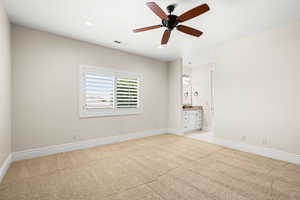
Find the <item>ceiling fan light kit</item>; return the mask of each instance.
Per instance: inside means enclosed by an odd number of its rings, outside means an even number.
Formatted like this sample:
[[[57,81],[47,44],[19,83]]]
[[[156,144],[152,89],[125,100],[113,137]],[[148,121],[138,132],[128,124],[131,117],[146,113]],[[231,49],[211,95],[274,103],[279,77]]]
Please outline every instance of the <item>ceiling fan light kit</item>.
[[[174,29],[175,27],[178,31],[197,37],[199,37],[204,33],[196,29],[183,25],[178,25],[181,23],[196,17],[210,10],[209,6],[206,4],[201,5],[194,8],[186,12],[179,16],[175,15],[172,14],[172,13],[176,7],[176,4],[172,4],[166,7],[169,14],[168,16],[155,2],[149,2],[145,4],[157,15],[157,16],[161,18],[162,22],[162,24],[160,25],[156,25],[142,28],[133,30],[135,32],[141,32],[159,28],[164,27],[167,29],[165,30],[161,41],[161,45],[165,45],[168,43],[171,33]]]

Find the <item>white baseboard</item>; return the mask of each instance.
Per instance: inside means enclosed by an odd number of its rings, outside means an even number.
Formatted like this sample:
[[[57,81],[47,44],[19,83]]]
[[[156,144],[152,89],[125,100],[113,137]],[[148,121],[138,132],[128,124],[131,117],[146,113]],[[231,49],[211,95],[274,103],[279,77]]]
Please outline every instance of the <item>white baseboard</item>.
[[[167,128],[167,133],[178,135],[184,135],[184,130],[175,129],[171,128]]]
[[[184,133],[187,133],[196,131],[200,131],[204,130],[200,128],[195,129],[195,128],[191,129],[184,129]]]
[[[142,138],[144,137],[158,135],[168,133],[168,129],[160,129],[156,130],[152,130],[140,132],[121,135],[101,138],[89,140],[81,141],[75,143],[71,143],[51,146],[33,149],[23,151],[15,152],[12,153],[12,160],[15,161],[22,160],[39,157],[49,155],[65,152],[82,149],[109,144],[135,139]]]
[[[39,148],[16,152],[14,152],[10,155],[7,158],[0,169],[0,183],[3,178],[12,161],[22,160],[27,159],[49,155],[65,152],[82,149],[109,144],[150,136],[163,134],[168,133],[179,135],[184,135],[184,131],[170,128],[164,129],[152,130],[116,136],[107,137],[90,140],[75,142],[77,143],[71,143]],[[237,141],[233,141],[217,138],[212,136],[208,138],[195,138],[203,141],[215,144],[242,151],[256,154],[275,159],[289,162],[294,163],[300,165],[300,155],[298,155],[282,151],[264,147],[260,147],[243,143]]]
[[[12,161],[12,158],[11,153],[6,159],[0,168],[0,183],[1,183],[8,169],[9,168]]]
[[[273,149],[274,148],[261,147],[248,144],[237,141],[233,141],[214,137],[214,136],[205,137],[205,135],[198,137],[193,137],[192,135],[192,138],[207,142],[238,150],[245,152],[251,153],[267,157],[274,159],[288,162],[300,165],[300,155],[295,154],[279,150]]]

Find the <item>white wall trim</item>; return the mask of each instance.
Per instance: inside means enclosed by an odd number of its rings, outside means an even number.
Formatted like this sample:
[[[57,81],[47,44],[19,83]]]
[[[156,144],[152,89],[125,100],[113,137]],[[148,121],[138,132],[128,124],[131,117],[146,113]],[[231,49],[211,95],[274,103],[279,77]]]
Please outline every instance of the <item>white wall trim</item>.
[[[175,129],[171,128],[167,128],[167,133],[178,135],[184,135],[184,130]]]
[[[0,183],[1,183],[8,169],[9,168],[12,161],[12,155],[10,154],[6,159],[0,168]]]
[[[71,143],[51,146],[39,148],[16,152],[14,152],[10,155],[7,158],[3,164],[0,169],[0,183],[5,175],[12,161],[22,160],[65,152],[82,149],[109,144],[151,136],[169,133],[179,135],[184,135],[184,131],[170,128],[164,129],[152,130],[140,132],[108,137],[100,138],[91,140],[81,141],[75,143]],[[298,155],[270,148],[265,147],[261,147],[243,143],[236,141],[232,141],[224,139],[218,138],[213,136],[208,138],[201,138],[193,137],[193,138],[206,142],[215,144],[234,149],[259,155],[275,159],[289,162],[294,163],[300,165],[300,155]]]
[[[151,130],[140,132],[121,135],[116,136],[106,137],[96,139],[81,141],[73,143],[64,144],[45,147],[27,150],[23,151],[15,152],[12,153],[12,161],[15,161],[27,159],[38,157],[55,154],[65,152],[82,149],[109,144],[135,139],[142,138],[144,137],[157,135],[164,134],[168,133],[168,129],[160,129],[156,130]]]
[[[300,155],[295,154],[279,150],[266,147],[261,147],[248,144],[237,141],[233,141],[214,137],[215,136],[210,136],[212,137],[202,137],[204,138],[198,137],[192,137],[192,138],[200,140],[206,142],[215,144],[234,149],[263,156],[271,158],[278,160],[284,161],[300,165]]]
[[[203,128],[191,128],[190,129],[186,129],[182,130],[185,132],[183,133],[187,133],[195,131],[207,131]]]

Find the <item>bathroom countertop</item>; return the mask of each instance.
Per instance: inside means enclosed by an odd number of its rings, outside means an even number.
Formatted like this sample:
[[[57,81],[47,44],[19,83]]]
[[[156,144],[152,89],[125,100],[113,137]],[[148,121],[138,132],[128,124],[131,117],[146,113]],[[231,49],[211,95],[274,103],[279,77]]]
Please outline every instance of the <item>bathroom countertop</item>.
[[[183,110],[185,111],[198,110],[203,110],[203,107],[201,106],[183,106]]]

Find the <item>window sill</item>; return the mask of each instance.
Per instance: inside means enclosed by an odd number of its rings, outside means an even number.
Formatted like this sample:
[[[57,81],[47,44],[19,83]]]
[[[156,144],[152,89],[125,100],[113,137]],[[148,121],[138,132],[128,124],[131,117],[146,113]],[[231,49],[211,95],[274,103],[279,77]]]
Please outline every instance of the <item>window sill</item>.
[[[134,112],[128,112],[112,113],[80,113],[80,119],[89,118],[96,118],[109,117],[124,116],[137,115],[141,115],[145,113],[142,111],[136,111]]]

